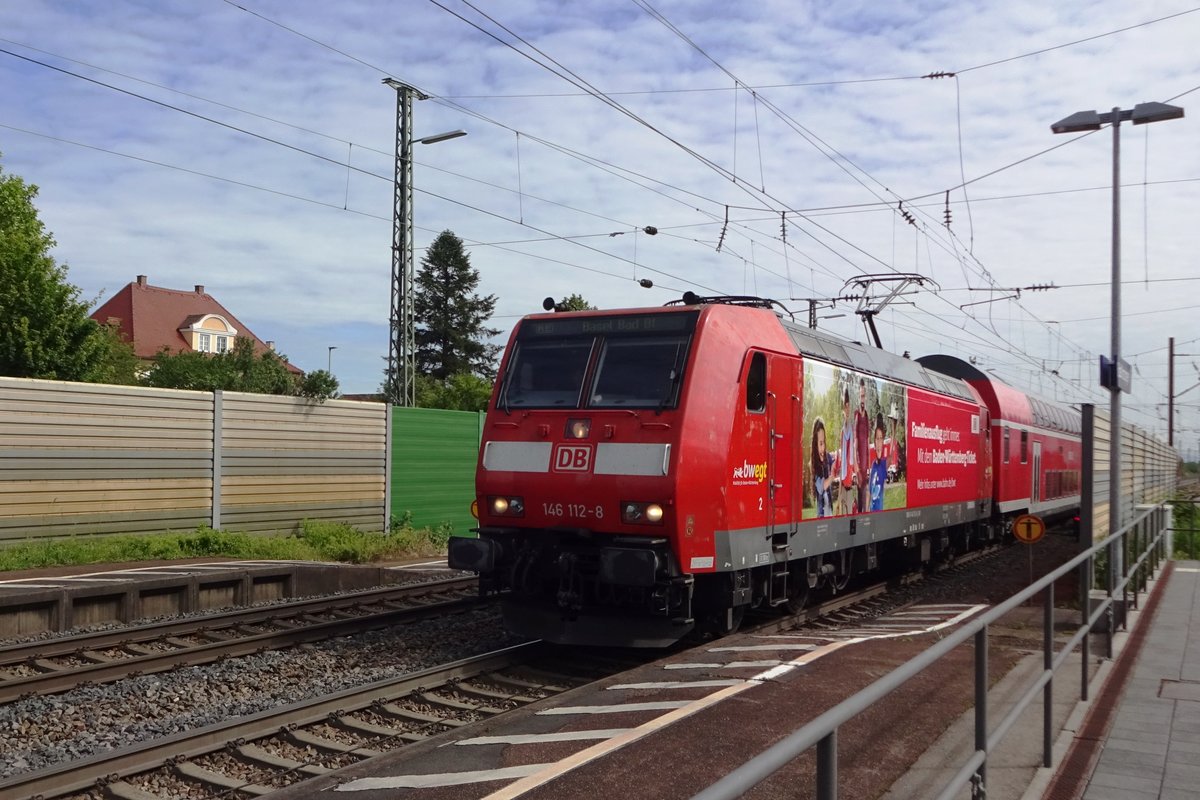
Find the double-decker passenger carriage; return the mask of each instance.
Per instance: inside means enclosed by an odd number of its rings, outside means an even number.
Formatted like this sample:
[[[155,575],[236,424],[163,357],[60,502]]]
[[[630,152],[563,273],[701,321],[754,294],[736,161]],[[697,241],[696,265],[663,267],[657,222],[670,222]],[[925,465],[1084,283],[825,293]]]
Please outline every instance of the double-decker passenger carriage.
[[[477,473],[478,538],[454,537],[449,544],[450,566],[480,573],[481,591],[502,593],[504,622],[512,632],[562,643],[664,646],[697,629],[718,634],[735,630],[748,607],[801,607],[814,588],[842,589],[853,574],[891,563],[917,563],[945,557],[1002,532],[1005,515],[1069,500],[1069,478],[1037,483],[1029,476],[1051,464],[1065,476],[1078,461],[1078,438],[1037,423],[1028,398],[979,374],[954,376],[946,362],[926,365],[796,325],[758,298],[698,298],[689,294],[683,304],[658,308],[531,315],[522,320],[511,335],[485,421]],[[1033,440],[1033,464],[1027,456],[994,464],[993,451],[1025,433]]]

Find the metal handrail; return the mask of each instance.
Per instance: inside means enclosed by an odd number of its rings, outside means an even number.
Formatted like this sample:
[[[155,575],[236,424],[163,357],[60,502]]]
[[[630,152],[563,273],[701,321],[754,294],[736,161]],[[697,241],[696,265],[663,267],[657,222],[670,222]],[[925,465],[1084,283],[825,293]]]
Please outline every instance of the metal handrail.
[[[1151,558],[1153,570],[1163,558],[1163,542],[1167,527],[1167,505],[1150,506],[1124,527],[988,611],[966,623],[929,648],[808,723],[712,785],[693,796],[692,800],[730,800],[743,794],[801,754],[817,745],[817,800],[837,800],[837,732],[840,727],[972,637],[975,641],[975,751],[937,798],[951,798],[968,783],[973,784],[973,795],[982,796],[986,787],[987,756],[1009,730],[1019,714],[1032,703],[1040,687],[1045,695],[1043,765],[1050,766],[1051,750],[1052,678],[1076,646],[1083,645],[1081,700],[1087,700],[1088,635],[1102,617],[1107,619],[1107,648],[1111,658],[1114,629],[1114,601],[1118,591],[1125,595],[1132,576]],[[1045,597],[1044,668],[1031,687],[989,736],[987,720],[987,639],[989,626],[1047,587]],[[1080,627],[1057,658],[1053,657],[1053,583],[1078,567],[1083,598]],[[1146,521],[1153,523],[1155,532],[1133,566],[1128,566],[1119,585],[1113,578],[1113,548],[1132,531],[1141,532]],[[1107,555],[1108,594],[1093,612],[1089,608],[1093,557],[1104,549]],[[1135,599],[1139,584],[1134,584]]]

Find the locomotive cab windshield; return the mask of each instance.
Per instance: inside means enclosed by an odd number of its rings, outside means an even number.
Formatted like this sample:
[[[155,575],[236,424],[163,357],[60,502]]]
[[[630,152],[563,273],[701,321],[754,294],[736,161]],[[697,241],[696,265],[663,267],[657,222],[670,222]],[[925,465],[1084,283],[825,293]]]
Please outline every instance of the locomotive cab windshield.
[[[675,407],[698,312],[671,312],[617,317],[605,316],[530,320],[520,329],[497,403],[498,408],[652,408],[658,410]]]

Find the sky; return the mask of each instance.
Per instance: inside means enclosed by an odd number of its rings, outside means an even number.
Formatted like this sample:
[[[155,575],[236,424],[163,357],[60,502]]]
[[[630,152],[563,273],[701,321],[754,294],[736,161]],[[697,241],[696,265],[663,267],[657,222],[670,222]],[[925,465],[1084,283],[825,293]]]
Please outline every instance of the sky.
[[[58,241],[54,254],[87,300],[102,301],[143,273],[154,286],[188,290],[198,284],[303,370],[331,368],[347,394],[377,390],[388,352],[396,98],[384,77],[405,81],[429,97],[413,104],[416,137],[462,128],[468,136],[414,148],[415,260],[441,230],[464,240],[483,295],[495,294],[500,343],[522,315],[540,311],[543,298],[577,293],[604,309],[663,305],[687,292],[772,297],[806,323],[813,298],[821,329],[864,342],[860,302],[877,309],[897,286],[903,290],[875,316],[882,344],[893,352],[956,354],[1020,388],[1063,403],[1109,403],[1098,383],[1098,357],[1111,351],[1114,132],[1054,135],[1051,124],[1077,111],[1164,101],[1185,108],[1184,119],[1120,128],[1121,355],[1135,369],[1123,419],[1166,437],[1168,337],[1176,338],[1176,440],[1185,456],[1200,446],[1200,366],[1199,272],[1190,253],[1200,250],[1200,75],[1200,7],[1186,2],[1091,0],[984,2],[617,0],[345,0],[336,4],[274,0],[11,0],[0,4],[0,168],[39,186],[39,216]]]

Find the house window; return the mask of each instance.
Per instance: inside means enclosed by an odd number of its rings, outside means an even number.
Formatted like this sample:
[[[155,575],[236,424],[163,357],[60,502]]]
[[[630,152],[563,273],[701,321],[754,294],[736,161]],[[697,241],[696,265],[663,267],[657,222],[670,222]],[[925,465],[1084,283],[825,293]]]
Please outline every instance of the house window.
[[[211,335],[206,333],[201,333],[198,337],[198,350],[201,352],[211,352]]]
[[[217,352],[220,353],[225,353],[228,349],[228,337],[224,336],[216,336]]]

